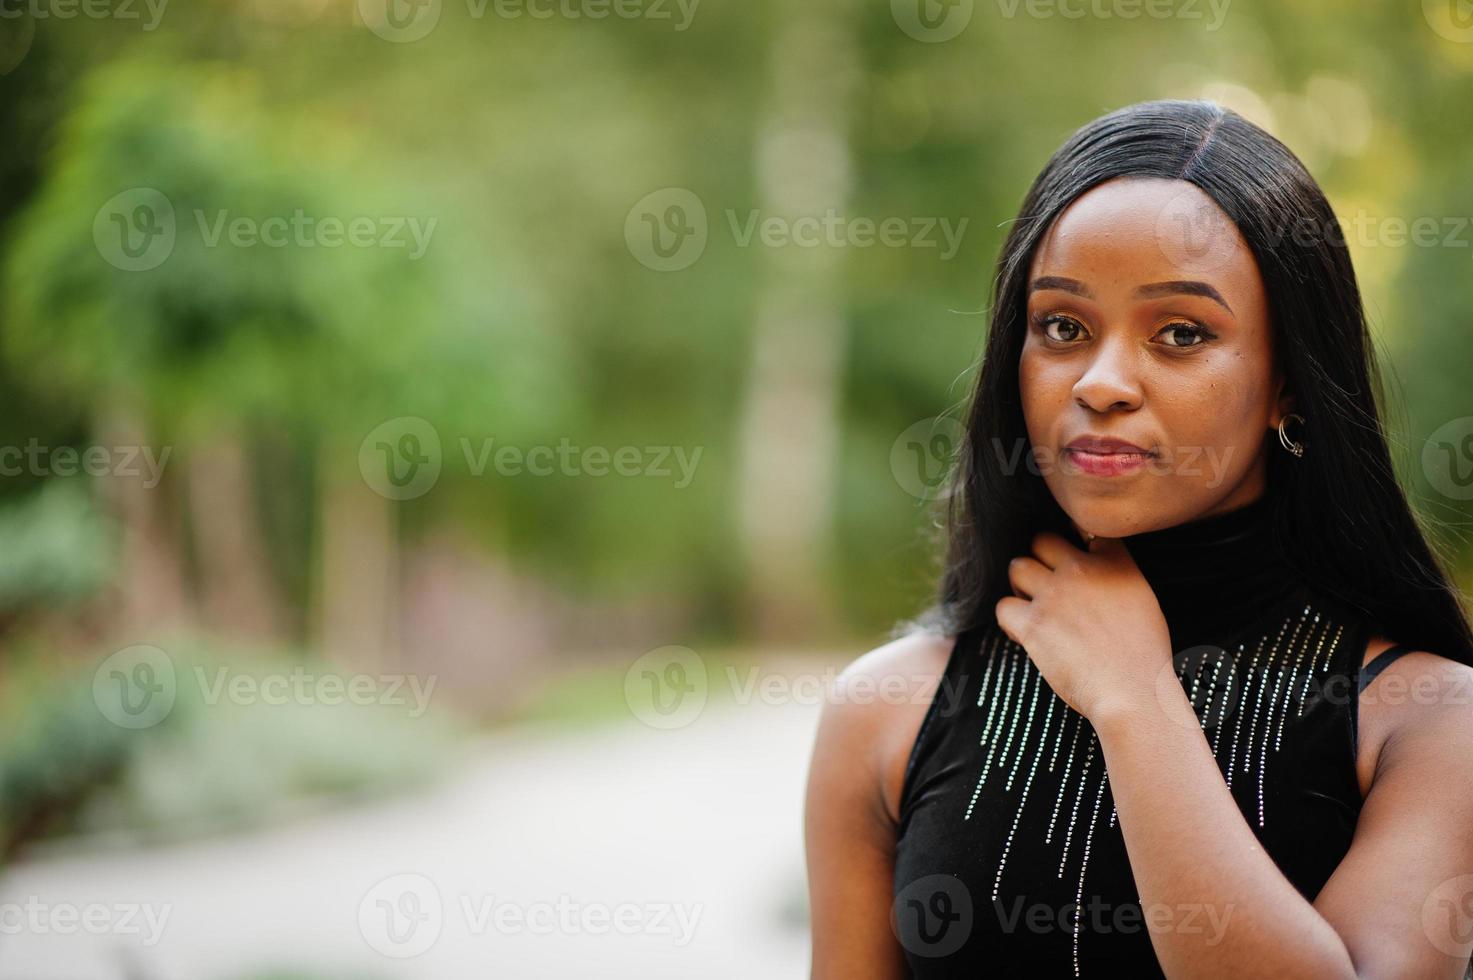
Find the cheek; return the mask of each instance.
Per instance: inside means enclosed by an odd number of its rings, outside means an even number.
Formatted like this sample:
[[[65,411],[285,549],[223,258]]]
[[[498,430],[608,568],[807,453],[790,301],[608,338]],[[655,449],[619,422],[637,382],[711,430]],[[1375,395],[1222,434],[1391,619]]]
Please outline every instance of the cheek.
[[[1036,443],[1042,439],[1044,433],[1052,423],[1056,410],[1052,407],[1055,403],[1055,397],[1052,390],[1054,386],[1050,381],[1038,358],[1029,356],[1026,350],[1019,361],[1019,377],[1020,395],[1025,424],[1030,440]]]
[[[1023,406],[1030,417],[1049,417],[1066,401],[1074,383],[1066,367],[1058,363],[1050,363],[1048,359],[1029,355],[1026,351],[1020,359],[1019,381]]]
[[[1214,372],[1207,383],[1167,383],[1158,385],[1153,392],[1154,414],[1171,433],[1172,441],[1179,445],[1226,447],[1252,445],[1259,439],[1258,423],[1264,412],[1263,401],[1267,383],[1243,371],[1235,371],[1231,365]]]

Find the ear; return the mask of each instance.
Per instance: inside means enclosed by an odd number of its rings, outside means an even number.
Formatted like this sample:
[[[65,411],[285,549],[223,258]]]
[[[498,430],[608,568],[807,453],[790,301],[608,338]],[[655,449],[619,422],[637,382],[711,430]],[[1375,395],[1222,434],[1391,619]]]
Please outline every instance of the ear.
[[[1275,405],[1270,417],[1271,426],[1277,427],[1281,420],[1294,411],[1295,400],[1292,394],[1287,392],[1287,381],[1283,376],[1281,372],[1276,369],[1274,376],[1275,392]]]

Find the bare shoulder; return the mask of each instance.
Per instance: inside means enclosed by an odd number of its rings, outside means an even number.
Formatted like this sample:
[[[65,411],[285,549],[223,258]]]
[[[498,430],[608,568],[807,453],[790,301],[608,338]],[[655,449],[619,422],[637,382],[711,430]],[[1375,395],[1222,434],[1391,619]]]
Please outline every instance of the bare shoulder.
[[[843,756],[866,763],[860,767],[872,781],[888,820],[898,821],[899,799],[905,766],[921,725],[940,684],[956,640],[954,636],[918,630],[857,656],[835,679],[825,704],[822,725],[843,748]]]
[[[1359,695],[1361,742],[1358,752],[1363,789],[1407,748],[1427,743],[1427,739],[1453,740],[1466,747],[1473,737],[1473,667],[1429,651],[1414,650],[1397,657]],[[1369,642],[1361,666],[1365,666],[1393,643],[1378,636]]]

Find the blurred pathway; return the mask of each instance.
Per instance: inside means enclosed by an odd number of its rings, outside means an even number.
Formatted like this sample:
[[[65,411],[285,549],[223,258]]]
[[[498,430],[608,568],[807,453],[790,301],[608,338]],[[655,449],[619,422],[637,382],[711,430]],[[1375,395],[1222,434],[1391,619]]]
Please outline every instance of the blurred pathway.
[[[709,706],[692,725],[670,733],[634,722],[572,733],[524,729],[476,742],[458,776],[413,798],[315,816],[264,832],[144,851],[45,859],[11,869],[0,899],[0,980],[255,980],[274,970],[304,980],[375,978],[414,980],[735,978],[798,979],[808,975],[800,802],[817,706],[754,704]],[[17,920],[32,901],[56,931]],[[155,943],[149,929],[167,914]]]

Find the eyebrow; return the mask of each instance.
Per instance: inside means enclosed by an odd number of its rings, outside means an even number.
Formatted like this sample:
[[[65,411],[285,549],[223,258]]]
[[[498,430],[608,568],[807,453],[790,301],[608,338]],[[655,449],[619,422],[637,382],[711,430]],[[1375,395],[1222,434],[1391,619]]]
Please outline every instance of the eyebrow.
[[[1136,297],[1153,298],[1171,295],[1194,295],[1213,300],[1229,312],[1234,312],[1218,290],[1208,283],[1196,280],[1172,280],[1142,285],[1135,292]],[[1086,298],[1093,298],[1093,295],[1085,284],[1077,280],[1059,276],[1043,276],[1032,280],[1028,292],[1050,289],[1065,291]]]

